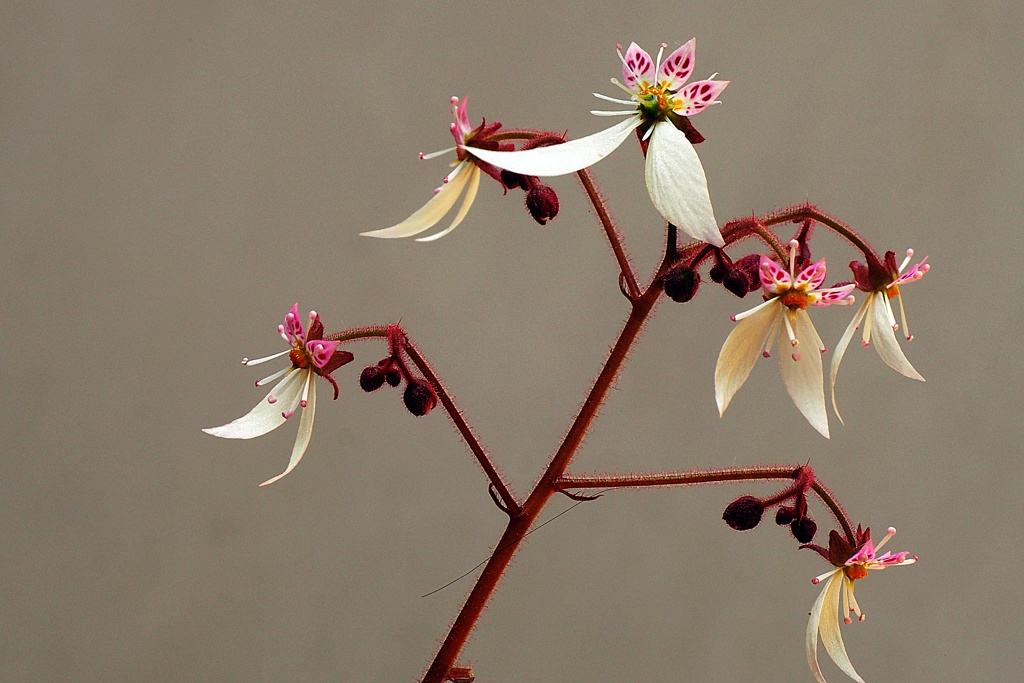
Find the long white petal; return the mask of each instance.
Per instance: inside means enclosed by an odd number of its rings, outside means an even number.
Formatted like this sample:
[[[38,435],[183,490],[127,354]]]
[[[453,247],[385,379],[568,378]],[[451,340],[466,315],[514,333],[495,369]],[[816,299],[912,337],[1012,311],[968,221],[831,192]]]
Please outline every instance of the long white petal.
[[[698,155],[684,133],[675,128],[671,122],[665,121],[655,124],[648,149],[646,161],[646,182],[652,202],[665,219],[690,236],[716,246],[723,246],[724,242],[714,217],[705,174]]]
[[[526,150],[504,152],[467,147],[466,150],[476,157],[497,167],[525,175],[534,176],[557,176],[575,172],[592,165],[616,149],[642,121],[637,114],[603,131],[585,137],[560,144]]]
[[[289,462],[284,472],[264,482],[260,486],[266,486],[280,479],[292,471],[304,455],[310,440],[313,424],[315,408],[315,378],[312,372],[302,373],[306,375],[309,386],[306,407],[302,409],[297,436]]]
[[[852,679],[860,683],[865,683],[855,670],[848,656],[841,636],[839,614],[841,592],[844,585],[845,578],[842,572],[836,572],[821,596],[824,598],[821,608],[824,620],[819,623],[819,628],[822,643],[826,651],[838,667]]]
[[[752,314],[740,320],[727,338],[720,352],[715,371],[715,392],[717,405],[722,415],[736,392],[745,382],[761,353],[771,331],[782,312],[781,304],[774,302],[775,306],[759,308]]]
[[[872,341],[881,359],[890,367],[907,377],[923,381],[925,380],[913,367],[903,353],[891,324],[885,300],[881,298],[888,295],[883,292],[876,292],[871,297],[877,297],[872,306],[873,327],[872,332]]]
[[[779,346],[779,357],[780,369],[787,391],[797,407],[813,427],[828,439],[829,431],[824,398],[821,353],[814,341],[817,335],[806,311],[797,309],[792,320],[795,334],[800,343],[798,347],[791,347],[786,336],[780,335]],[[793,360],[794,353],[799,354],[800,360]]]
[[[471,162],[463,161],[458,164],[438,193],[433,196],[427,203],[401,223],[388,228],[360,233],[363,236],[383,238],[398,238],[407,237],[418,234],[436,225],[450,210],[454,205],[466,184],[471,174],[466,172],[469,166],[476,167]]]
[[[446,235],[456,228],[462,221],[468,212],[474,201],[477,194],[480,182],[481,172],[479,167],[473,164],[471,169],[466,192],[461,206],[457,214],[452,222],[447,228],[440,232],[430,236],[422,238],[417,238],[417,241],[424,242],[428,242],[436,240]]]
[[[872,295],[868,295],[849,324],[833,351],[830,368],[830,379],[831,399],[834,411],[841,423],[845,424],[838,410],[835,392],[835,387],[840,364],[861,320],[869,308]]]
[[[811,610],[805,636],[806,654],[809,666],[816,679],[820,683],[827,683],[819,667],[817,656],[817,647],[819,627],[826,595],[837,578],[837,572],[832,572],[832,574],[816,600]]]
[[[282,425],[285,421],[281,406],[291,404],[302,389],[304,373],[299,371],[292,371],[272,389],[270,393],[247,414],[223,426],[203,429],[207,433],[221,438],[250,439],[263,435]],[[268,399],[272,396],[276,399],[272,404]]]

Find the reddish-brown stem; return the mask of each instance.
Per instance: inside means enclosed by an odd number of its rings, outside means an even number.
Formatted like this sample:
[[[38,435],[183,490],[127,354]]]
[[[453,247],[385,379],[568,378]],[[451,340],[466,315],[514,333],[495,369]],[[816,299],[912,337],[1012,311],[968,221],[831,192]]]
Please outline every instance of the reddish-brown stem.
[[[556,488],[562,489],[623,488],[634,488],[687,485],[737,481],[764,480],[792,480],[794,470],[800,466],[783,466],[763,467],[754,466],[748,467],[697,469],[685,472],[671,472],[663,473],[595,476],[587,475],[576,475],[562,476],[555,481]]]
[[[649,288],[634,303],[628,319],[582,407],[549,465],[522,507],[521,515],[511,518],[507,527],[423,679],[422,683],[442,683],[457,658],[500,579],[523,539],[557,489],[555,483],[562,475],[574,456],[647,319],[662,293],[658,278],[668,266],[666,258]]]
[[[485,450],[458,408],[453,399],[427,361],[411,341],[406,337],[402,348],[412,361],[434,388],[442,405],[485,472],[504,504],[509,515],[516,518],[521,512],[521,506],[505,483]]]
[[[809,205],[803,205],[785,209],[771,214],[762,221],[765,227],[793,221],[810,219],[818,222],[826,226],[847,240],[863,253],[867,259],[877,261],[878,257],[874,250],[866,243],[860,235],[844,224],[814,207]]]
[[[846,512],[829,489],[816,478],[811,487],[824,504],[829,508],[833,516],[843,529],[844,533],[851,545],[856,545],[856,538],[853,531],[852,524]]]
[[[402,341],[401,347],[434,388],[443,407],[483,469],[505,506],[506,510],[510,516],[520,515],[521,506],[505,483],[485,450],[462,415],[453,398],[445,388],[437,375],[423,356],[400,327],[395,325],[354,328],[326,336],[325,339],[347,342],[373,338],[389,338],[397,332]],[[403,359],[399,356],[399,361],[408,375]]]
[[[640,295],[638,283],[622,243],[622,238],[594,182],[589,170],[585,168],[578,171],[577,174],[590,201],[606,233],[607,238],[614,253],[622,275],[625,280],[626,289],[631,301],[636,301]]]

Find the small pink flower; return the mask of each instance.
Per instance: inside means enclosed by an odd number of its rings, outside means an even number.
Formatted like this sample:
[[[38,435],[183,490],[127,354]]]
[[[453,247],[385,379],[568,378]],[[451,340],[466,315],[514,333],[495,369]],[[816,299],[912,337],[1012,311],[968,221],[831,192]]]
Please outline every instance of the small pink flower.
[[[816,585],[827,579],[824,588],[812,608],[806,634],[806,651],[809,665],[819,683],[826,683],[817,661],[817,645],[819,633],[826,651],[840,669],[856,682],[865,683],[854,668],[848,656],[840,633],[839,614],[846,625],[854,622],[850,614],[856,614],[858,620],[863,621],[865,617],[854,596],[855,581],[866,577],[869,570],[882,570],[889,567],[913,564],[918,557],[909,557],[907,552],[876,554],[897,531],[890,526],[885,537],[876,548],[870,538],[870,529],[862,531],[858,528],[861,545],[849,558],[844,561],[837,558],[849,552],[849,544],[834,531],[830,536],[830,546],[828,550],[814,546],[809,546],[831,560],[837,568],[813,579],[812,583]]]
[[[432,198],[422,207],[400,223],[388,228],[361,233],[361,235],[382,238],[399,238],[417,235],[433,227],[448,214],[465,190],[464,199],[452,222],[443,230],[430,236],[416,239],[422,242],[433,241],[446,235],[457,227],[464,219],[473,203],[478,192],[482,171],[500,181],[500,171],[489,164],[482,162],[474,156],[479,146],[495,150],[512,148],[512,144],[494,141],[490,138],[502,127],[500,123],[482,124],[476,128],[471,128],[466,108],[468,97],[460,102],[456,96],[450,99],[454,121],[450,128],[456,143],[455,147],[428,154],[421,154],[421,159],[432,159],[455,150],[457,158],[454,169],[445,179]]]
[[[223,438],[250,439],[263,435],[280,426],[299,409],[303,409],[298,431],[288,466],[283,473],[264,482],[261,487],[273,483],[292,471],[301,459],[310,440],[314,416],[316,392],[314,375],[319,375],[331,383],[335,391],[334,399],[338,399],[338,386],[330,373],[354,359],[351,353],[338,349],[339,341],[323,340],[324,327],[315,311],[309,311],[308,329],[303,327],[296,302],[285,317],[284,323],[278,326],[279,333],[290,348],[273,355],[253,360],[243,359],[245,365],[257,365],[288,354],[291,365],[256,382],[257,388],[280,379],[267,396],[247,414],[227,424],[218,427],[203,429],[206,433]]]
[[[879,277],[880,282],[872,283],[865,265],[854,262],[858,286],[867,292],[867,296],[837,344],[832,357],[830,372],[830,384],[833,409],[841,421],[835,397],[835,386],[840,365],[852,338],[863,322],[862,346],[866,348],[873,344],[879,356],[887,365],[908,378],[924,381],[923,377],[916,371],[904,354],[896,338],[895,332],[899,329],[891,304],[893,297],[898,300],[904,335],[908,341],[913,339],[908,326],[900,286],[919,280],[931,269],[926,258],[904,272],[913,257],[914,251],[908,248],[904,261],[897,267],[893,251],[885,254],[885,265],[888,272]]]
[[[749,375],[759,356],[768,357],[770,348],[778,338],[780,368],[787,391],[797,407],[815,429],[828,439],[829,433],[824,400],[821,355],[825,348],[805,309],[809,306],[852,303],[854,298],[849,296],[854,284],[819,290],[826,276],[825,260],[816,261],[796,274],[795,263],[798,244],[794,239],[790,244],[790,258],[789,271],[764,256],[760,259],[759,274],[766,301],[754,308],[732,317],[737,324],[723,345],[716,367],[715,378],[716,399],[721,416]]]

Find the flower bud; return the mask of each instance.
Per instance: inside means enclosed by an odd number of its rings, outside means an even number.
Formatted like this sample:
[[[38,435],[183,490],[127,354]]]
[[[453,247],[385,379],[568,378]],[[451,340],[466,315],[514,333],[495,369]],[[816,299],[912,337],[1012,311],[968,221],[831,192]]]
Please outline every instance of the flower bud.
[[[729,270],[722,281],[723,286],[729,291],[742,299],[750,290],[750,280],[745,272],[737,268],[734,268]]]
[[[698,272],[687,267],[683,267],[670,272],[664,279],[664,290],[667,296],[678,303],[684,303],[690,301],[695,295],[699,287],[701,280],[700,276]]]
[[[414,378],[409,381],[403,396],[403,400],[407,408],[413,415],[418,417],[427,415],[437,404],[437,396],[430,384],[423,380]]]
[[[391,387],[396,387],[401,383],[402,377],[400,370],[397,367],[391,366],[385,370],[384,375],[387,382]]]
[[[723,514],[723,520],[734,530],[742,531],[755,528],[761,521],[764,511],[764,507],[760,499],[752,496],[746,495],[735,500],[727,506]]]
[[[777,525],[783,526],[791,524],[796,518],[796,512],[794,507],[784,506],[780,506],[777,511],[775,521]]]
[[[791,522],[790,527],[794,537],[801,543],[809,543],[813,540],[816,533],[817,527],[816,523],[808,517],[801,517]]]
[[[549,186],[536,182],[528,191],[526,197],[526,206],[532,217],[541,225],[545,225],[547,221],[557,216],[559,209],[559,200],[554,190]]]
[[[360,387],[367,393],[375,391],[381,387],[385,380],[385,373],[377,366],[367,366],[361,373],[359,380]]]
[[[717,263],[709,269],[709,276],[714,283],[722,283],[729,271],[729,266],[724,263]]]
[[[518,188],[528,192],[530,188],[530,183],[526,176],[507,170],[502,170],[500,174],[500,179],[505,188],[510,189],[514,189]]]

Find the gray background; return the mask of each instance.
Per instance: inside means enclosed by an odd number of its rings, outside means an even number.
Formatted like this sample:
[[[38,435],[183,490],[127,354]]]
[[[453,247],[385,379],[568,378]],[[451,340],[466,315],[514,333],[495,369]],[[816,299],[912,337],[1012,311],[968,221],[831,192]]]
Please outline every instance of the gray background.
[[[401,320],[446,382],[519,493],[527,491],[564,432],[626,315],[610,253],[572,178],[555,181],[563,214],[542,229],[522,211],[522,196],[486,183],[462,228],[433,245],[359,238],[357,232],[395,224],[422,204],[445,172],[445,161],[418,162],[416,153],[450,146],[448,97],[470,95],[470,117],[589,134],[609,123],[587,114],[620,70],[614,43],[673,46],[698,36],[697,78],[715,71],[732,82],[718,106],[693,120],[709,140],[700,147],[719,221],[810,200],[851,224],[879,248],[929,255],[933,273],[905,290],[915,341],[904,347],[927,384],[905,380],[855,344],[845,362],[839,390],[846,422],[827,443],[808,426],[786,397],[775,363],[760,364],[721,421],[711,392],[714,363],[734,313],[753,306],[711,286],[692,305],[661,304],[572,470],[615,472],[809,460],[858,522],[902,530],[891,546],[919,554],[920,564],[873,575],[857,591],[869,619],[843,630],[854,662],[869,681],[1007,680],[1024,668],[1021,644],[1020,271],[1022,6],[1017,2],[558,3],[237,5],[230,3],[4,4],[0,11],[0,275],[3,474],[0,478],[0,681],[414,681],[429,661],[472,581],[420,598],[484,559],[503,526],[480,473],[440,410],[418,421],[403,411],[398,390],[365,396],[354,386],[358,370],[385,355],[379,343],[356,344],[357,362],[341,370],[342,398],[321,401],[310,450],[295,472],[266,490],[256,484],[282,471],[295,433],[292,424],[253,442],[220,441],[198,431],[242,415],[263,395],[237,360],[279,350],[275,327],[292,302],[320,311],[330,329]],[[802,644],[807,612],[819,591],[808,580],[828,567],[771,524],[742,535],[725,528],[720,511],[735,496],[769,487],[725,487],[616,493],[578,508],[529,537],[464,653],[482,681],[809,681]],[[661,248],[662,226],[643,188],[641,156],[629,144],[595,169],[641,273],[649,273]],[[824,236],[815,245],[837,280],[855,254]],[[853,311],[833,308],[815,316],[821,335],[833,346]],[[570,505],[556,499],[544,519]]]

